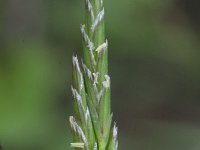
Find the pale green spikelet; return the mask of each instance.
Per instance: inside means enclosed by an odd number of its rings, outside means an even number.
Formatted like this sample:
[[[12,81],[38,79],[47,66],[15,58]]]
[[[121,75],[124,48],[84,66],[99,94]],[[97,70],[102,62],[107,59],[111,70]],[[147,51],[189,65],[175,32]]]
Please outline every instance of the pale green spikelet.
[[[70,116],[69,120],[74,138],[72,144],[71,142],[71,147],[76,149],[91,150],[117,150],[118,145],[117,136],[117,128],[115,123],[113,128],[111,128],[112,120],[112,116],[110,108],[110,77],[108,74],[108,42],[105,37],[104,20],[104,13],[103,0],[84,0],[85,8],[85,20],[83,25],[81,25],[81,32],[83,40],[83,54],[84,56],[81,64],[78,60],[77,56],[73,56],[72,63],[73,61],[72,78],[72,85],[71,89],[74,100],[74,116]]]

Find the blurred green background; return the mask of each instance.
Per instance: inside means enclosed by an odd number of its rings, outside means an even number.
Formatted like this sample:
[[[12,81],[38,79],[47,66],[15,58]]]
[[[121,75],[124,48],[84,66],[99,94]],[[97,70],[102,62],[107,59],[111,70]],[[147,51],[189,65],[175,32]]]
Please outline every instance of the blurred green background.
[[[200,40],[200,1],[194,0],[105,0],[106,20],[106,30],[109,46],[110,74],[112,78],[112,109],[119,128],[119,149],[124,150],[200,150]],[[7,150],[70,150],[69,144],[71,140],[68,122],[68,118],[72,113],[72,100],[70,91],[71,69],[71,57],[74,52],[81,56],[81,35],[78,27],[83,21],[83,1],[75,0],[0,0],[0,145],[0,149]]]

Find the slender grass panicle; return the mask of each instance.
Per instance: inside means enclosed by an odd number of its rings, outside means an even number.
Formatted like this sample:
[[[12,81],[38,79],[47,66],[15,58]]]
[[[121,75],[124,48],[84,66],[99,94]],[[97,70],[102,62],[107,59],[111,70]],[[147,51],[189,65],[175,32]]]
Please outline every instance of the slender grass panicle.
[[[69,119],[71,127],[73,134],[73,143],[71,143],[71,147],[76,149],[93,150],[117,150],[118,146],[117,135],[117,128],[115,122],[113,128],[111,127],[112,121],[112,116],[110,108],[110,78],[108,74],[108,42],[105,37],[104,17],[104,13],[103,0],[84,0],[85,8],[85,17],[84,24],[81,25],[81,32],[83,40],[83,59],[80,63],[77,56],[73,56],[72,63],[73,61],[72,78],[72,85],[71,89],[74,100],[74,116],[70,116]]]

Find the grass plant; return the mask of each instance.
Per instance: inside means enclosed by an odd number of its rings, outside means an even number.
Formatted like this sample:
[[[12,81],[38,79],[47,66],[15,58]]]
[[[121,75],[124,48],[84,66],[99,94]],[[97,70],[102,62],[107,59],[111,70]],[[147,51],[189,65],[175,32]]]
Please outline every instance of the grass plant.
[[[114,123],[114,127],[112,127],[112,114],[110,108],[110,77],[108,74],[108,42],[105,36],[104,15],[104,11],[103,0],[84,0],[85,8],[85,15],[84,24],[80,25],[83,42],[83,59],[79,60],[77,56],[73,56],[72,60],[73,64],[72,75],[72,85],[71,89],[74,100],[74,115],[69,117],[69,119],[73,135],[73,143],[71,143],[71,147],[76,149],[93,150],[117,150],[118,146],[117,135],[117,130],[116,123]]]

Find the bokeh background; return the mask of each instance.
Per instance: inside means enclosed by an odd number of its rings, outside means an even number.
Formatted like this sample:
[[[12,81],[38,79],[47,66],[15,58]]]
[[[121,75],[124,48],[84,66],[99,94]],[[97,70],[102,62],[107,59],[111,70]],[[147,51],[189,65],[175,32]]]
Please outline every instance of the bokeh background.
[[[196,0],[105,0],[106,20],[106,31],[109,42],[109,66],[112,79],[112,109],[119,128],[119,150],[200,150],[200,144],[200,30],[200,2]],[[70,91],[71,73],[71,57],[74,52],[81,56],[81,35],[78,27],[83,21],[83,1],[75,0],[0,0],[0,146],[0,150],[70,150],[71,136],[68,123],[68,116],[72,114],[72,100]]]

